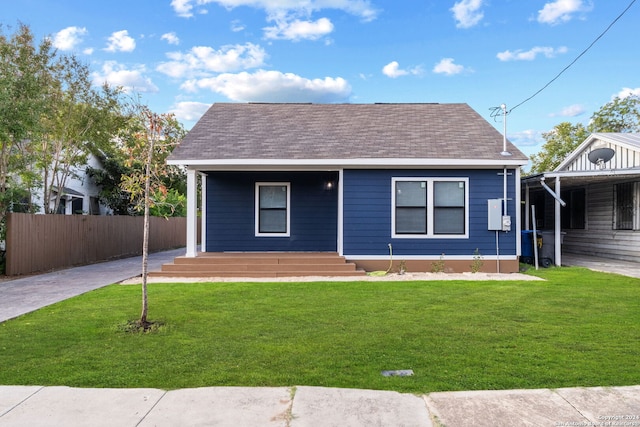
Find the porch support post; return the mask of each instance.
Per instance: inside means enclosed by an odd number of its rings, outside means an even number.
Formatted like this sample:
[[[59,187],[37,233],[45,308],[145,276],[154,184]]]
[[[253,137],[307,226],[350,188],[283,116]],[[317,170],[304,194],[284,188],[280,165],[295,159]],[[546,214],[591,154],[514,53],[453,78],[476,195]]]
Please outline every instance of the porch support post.
[[[340,169],[338,177],[338,204],[337,239],[337,251],[340,256],[344,256],[344,252],[343,231],[344,231],[343,214],[344,209],[343,202],[343,175],[344,169]]]
[[[516,228],[516,254],[518,257],[521,256],[521,232],[522,228],[521,217],[521,190],[520,185],[521,179],[520,172],[520,168],[516,167],[514,170],[514,181],[515,205],[514,211]]]
[[[186,247],[186,257],[197,257],[197,177],[195,169],[187,169],[187,214]]]
[[[201,252],[206,252],[206,217],[207,219],[206,212],[207,200],[206,193],[206,174],[200,172],[201,190],[201,215],[200,220],[201,224],[200,247]]]
[[[555,236],[554,234],[555,242],[555,266],[561,266],[561,206],[560,201],[556,199],[555,202]],[[561,191],[560,177],[556,176],[554,192],[560,197]]]

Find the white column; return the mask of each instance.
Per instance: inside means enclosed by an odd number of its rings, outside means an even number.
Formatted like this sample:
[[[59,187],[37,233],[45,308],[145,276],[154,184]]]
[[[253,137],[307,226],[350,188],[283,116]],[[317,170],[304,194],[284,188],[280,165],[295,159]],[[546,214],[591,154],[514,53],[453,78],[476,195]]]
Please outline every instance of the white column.
[[[520,168],[516,167],[514,170],[514,182],[515,204],[514,212],[515,218],[516,242],[516,255],[519,256],[521,255],[521,232],[522,228],[521,217],[521,199]]]
[[[560,202],[556,198],[555,203],[555,237],[555,266],[561,266],[561,206]],[[558,176],[555,181],[555,186],[554,191],[557,196],[561,198],[560,177]]]
[[[206,191],[206,174],[200,172],[201,188],[201,215],[200,219],[201,223],[201,241],[200,248],[201,252],[206,252],[206,237],[207,233],[206,226],[206,208],[207,204]]]
[[[343,232],[344,228],[343,221],[343,212],[344,208],[343,203],[343,169],[340,168],[338,176],[338,209],[337,216],[338,214],[337,229],[337,251],[340,256],[344,256],[343,237]]]
[[[197,257],[197,178],[196,171],[192,169],[187,169],[187,209],[186,252],[185,257]]]

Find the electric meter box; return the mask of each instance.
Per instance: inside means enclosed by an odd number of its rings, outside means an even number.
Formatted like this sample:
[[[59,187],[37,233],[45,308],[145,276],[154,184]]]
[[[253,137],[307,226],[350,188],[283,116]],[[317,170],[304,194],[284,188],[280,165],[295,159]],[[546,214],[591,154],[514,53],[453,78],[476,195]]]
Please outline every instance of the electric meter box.
[[[502,231],[503,229],[502,201],[502,199],[488,199],[488,230],[497,231]]]

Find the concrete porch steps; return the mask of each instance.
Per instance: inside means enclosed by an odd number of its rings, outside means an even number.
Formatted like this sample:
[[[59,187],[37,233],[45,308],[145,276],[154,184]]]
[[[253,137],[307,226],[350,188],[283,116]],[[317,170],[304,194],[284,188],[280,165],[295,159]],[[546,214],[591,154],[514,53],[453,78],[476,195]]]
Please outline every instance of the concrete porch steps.
[[[211,277],[234,277],[267,278],[306,276],[364,276],[366,271],[357,269],[355,264],[348,262],[336,253],[320,252],[301,252],[277,253],[200,253],[196,258],[176,257],[172,263],[166,263],[162,265],[161,271],[148,273],[150,277],[174,277],[178,278]]]

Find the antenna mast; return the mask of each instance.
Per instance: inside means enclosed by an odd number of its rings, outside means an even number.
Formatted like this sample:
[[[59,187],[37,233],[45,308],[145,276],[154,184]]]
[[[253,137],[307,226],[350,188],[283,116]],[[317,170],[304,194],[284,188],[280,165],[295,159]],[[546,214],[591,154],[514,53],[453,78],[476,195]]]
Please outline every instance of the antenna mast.
[[[506,135],[507,129],[507,112],[506,103],[505,105],[504,103],[500,105],[500,109],[502,110],[503,114],[503,150],[501,153],[502,156],[511,156],[512,154],[508,151],[507,150],[507,139]]]

